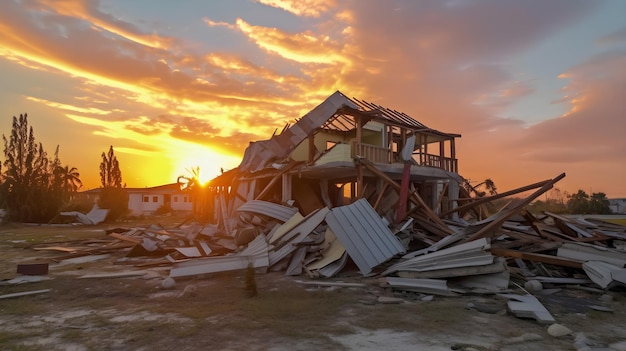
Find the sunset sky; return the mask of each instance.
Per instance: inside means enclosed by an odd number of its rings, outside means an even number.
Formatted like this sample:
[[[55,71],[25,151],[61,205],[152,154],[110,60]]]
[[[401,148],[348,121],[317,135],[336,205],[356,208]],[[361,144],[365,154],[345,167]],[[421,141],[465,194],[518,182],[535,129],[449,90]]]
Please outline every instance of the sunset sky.
[[[553,177],[565,171],[567,177],[556,185],[564,191],[605,192],[609,198],[626,196],[626,1],[530,0],[519,1],[447,0],[438,1],[310,0],[188,0],[178,1],[136,0],[5,0],[0,2],[0,134],[10,135],[12,117],[26,112],[37,139],[51,155],[59,144],[61,162],[78,168],[86,189],[98,187],[100,154],[113,145],[122,170],[123,178],[129,187],[144,187],[174,182],[190,168],[199,166],[206,180],[238,165],[249,142],[266,139],[337,91],[406,113],[431,128],[463,135],[457,143],[460,174],[476,183],[490,177],[501,192]]]

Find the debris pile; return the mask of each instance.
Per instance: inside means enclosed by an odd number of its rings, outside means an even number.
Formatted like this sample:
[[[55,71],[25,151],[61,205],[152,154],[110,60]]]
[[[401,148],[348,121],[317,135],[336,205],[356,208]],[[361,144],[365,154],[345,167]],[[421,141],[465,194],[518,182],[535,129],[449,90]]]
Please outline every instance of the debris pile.
[[[378,277],[387,289],[441,295],[472,293],[495,294],[510,300],[508,306],[514,314],[547,323],[554,322],[552,316],[530,293],[548,286],[576,286],[600,292],[626,285],[626,227],[595,220],[563,216],[552,213],[532,214],[526,207],[565,177],[564,173],[553,178],[490,196],[472,196],[463,186],[455,154],[455,139],[461,136],[431,129],[404,114],[336,92],[296,122],[268,140],[251,143],[239,167],[223,173],[204,188],[195,189],[193,204],[198,218],[208,218],[209,224],[189,224],[170,229],[155,227],[110,230],[111,241],[95,247],[73,250],[67,255],[94,254],[122,248],[137,266],[170,265],[169,279],[253,267],[259,270],[281,271],[290,276],[306,276],[312,279],[331,278],[355,266],[363,277]],[[486,205],[505,198],[512,198],[508,204],[485,218]],[[513,294],[514,285],[531,290],[523,295]]]

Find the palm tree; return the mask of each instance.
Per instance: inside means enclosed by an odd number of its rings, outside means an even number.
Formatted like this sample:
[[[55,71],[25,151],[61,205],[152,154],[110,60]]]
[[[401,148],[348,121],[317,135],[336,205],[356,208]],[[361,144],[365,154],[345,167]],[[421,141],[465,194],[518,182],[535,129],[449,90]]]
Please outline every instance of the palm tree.
[[[497,189],[495,183],[489,178],[488,178],[482,182],[481,182],[474,186],[470,185],[470,180],[466,179],[464,185],[468,193],[474,193],[480,197],[486,196],[487,192],[491,195],[497,195]],[[482,186],[486,191],[478,189]]]
[[[180,189],[187,191],[191,191],[195,190],[197,186],[201,185],[199,180],[200,176],[200,167],[198,166],[190,169],[186,169],[188,175],[181,175],[177,178],[177,182]]]
[[[61,187],[64,193],[68,194],[72,194],[78,191],[83,185],[80,179],[80,174],[77,169],[77,168],[66,165],[65,167],[59,166],[57,168],[57,176],[61,183]]]

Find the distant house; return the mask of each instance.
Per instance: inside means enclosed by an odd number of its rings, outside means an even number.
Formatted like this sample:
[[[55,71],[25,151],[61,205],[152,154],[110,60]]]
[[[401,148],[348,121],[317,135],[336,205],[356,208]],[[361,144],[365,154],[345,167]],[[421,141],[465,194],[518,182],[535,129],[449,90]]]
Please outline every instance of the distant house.
[[[134,188],[126,188],[129,198],[128,203],[129,215],[133,216],[148,215],[154,214],[160,207],[169,207],[174,211],[192,211],[192,206],[191,195],[187,192],[181,191],[177,183],[173,183],[154,187]],[[97,188],[81,192],[82,197],[92,202],[96,203],[100,197],[101,188]]]
[[[128,206],[129,210],[129,214],[134,216],[141,215],[148,215],[153,214],[161,207],[169,207],[175,211],[192,211],[192,203],[189,193],[181,191],[177,183],[173,183],[159,186],[142,188],[126,188],[129,198]]]
[[[620,198],[616,199],[609,199],[609,206],[612,212],[612,213],[619,214],[626,213],[626,198]]]

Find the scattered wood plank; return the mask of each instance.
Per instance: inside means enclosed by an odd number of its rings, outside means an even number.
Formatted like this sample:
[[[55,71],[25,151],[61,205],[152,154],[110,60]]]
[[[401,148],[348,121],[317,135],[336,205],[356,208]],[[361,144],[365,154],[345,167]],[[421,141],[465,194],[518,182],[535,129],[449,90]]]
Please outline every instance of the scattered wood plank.
[[[5,299],[19,297],[31,295],[46,293],[52,290],[50,289],[41,289],[43,290],[38,290],[30,291],[15,293],[0,295],[0,299]]]
[[[496,248],[492,248],[488,250],[490,251],[492,255],[497,256],[519,258],[528,260],[533,261],[551,264],[561,266],[582,269],[582,265],[583,261],[558,257],[552,255],[533,253],[515,250]]]

